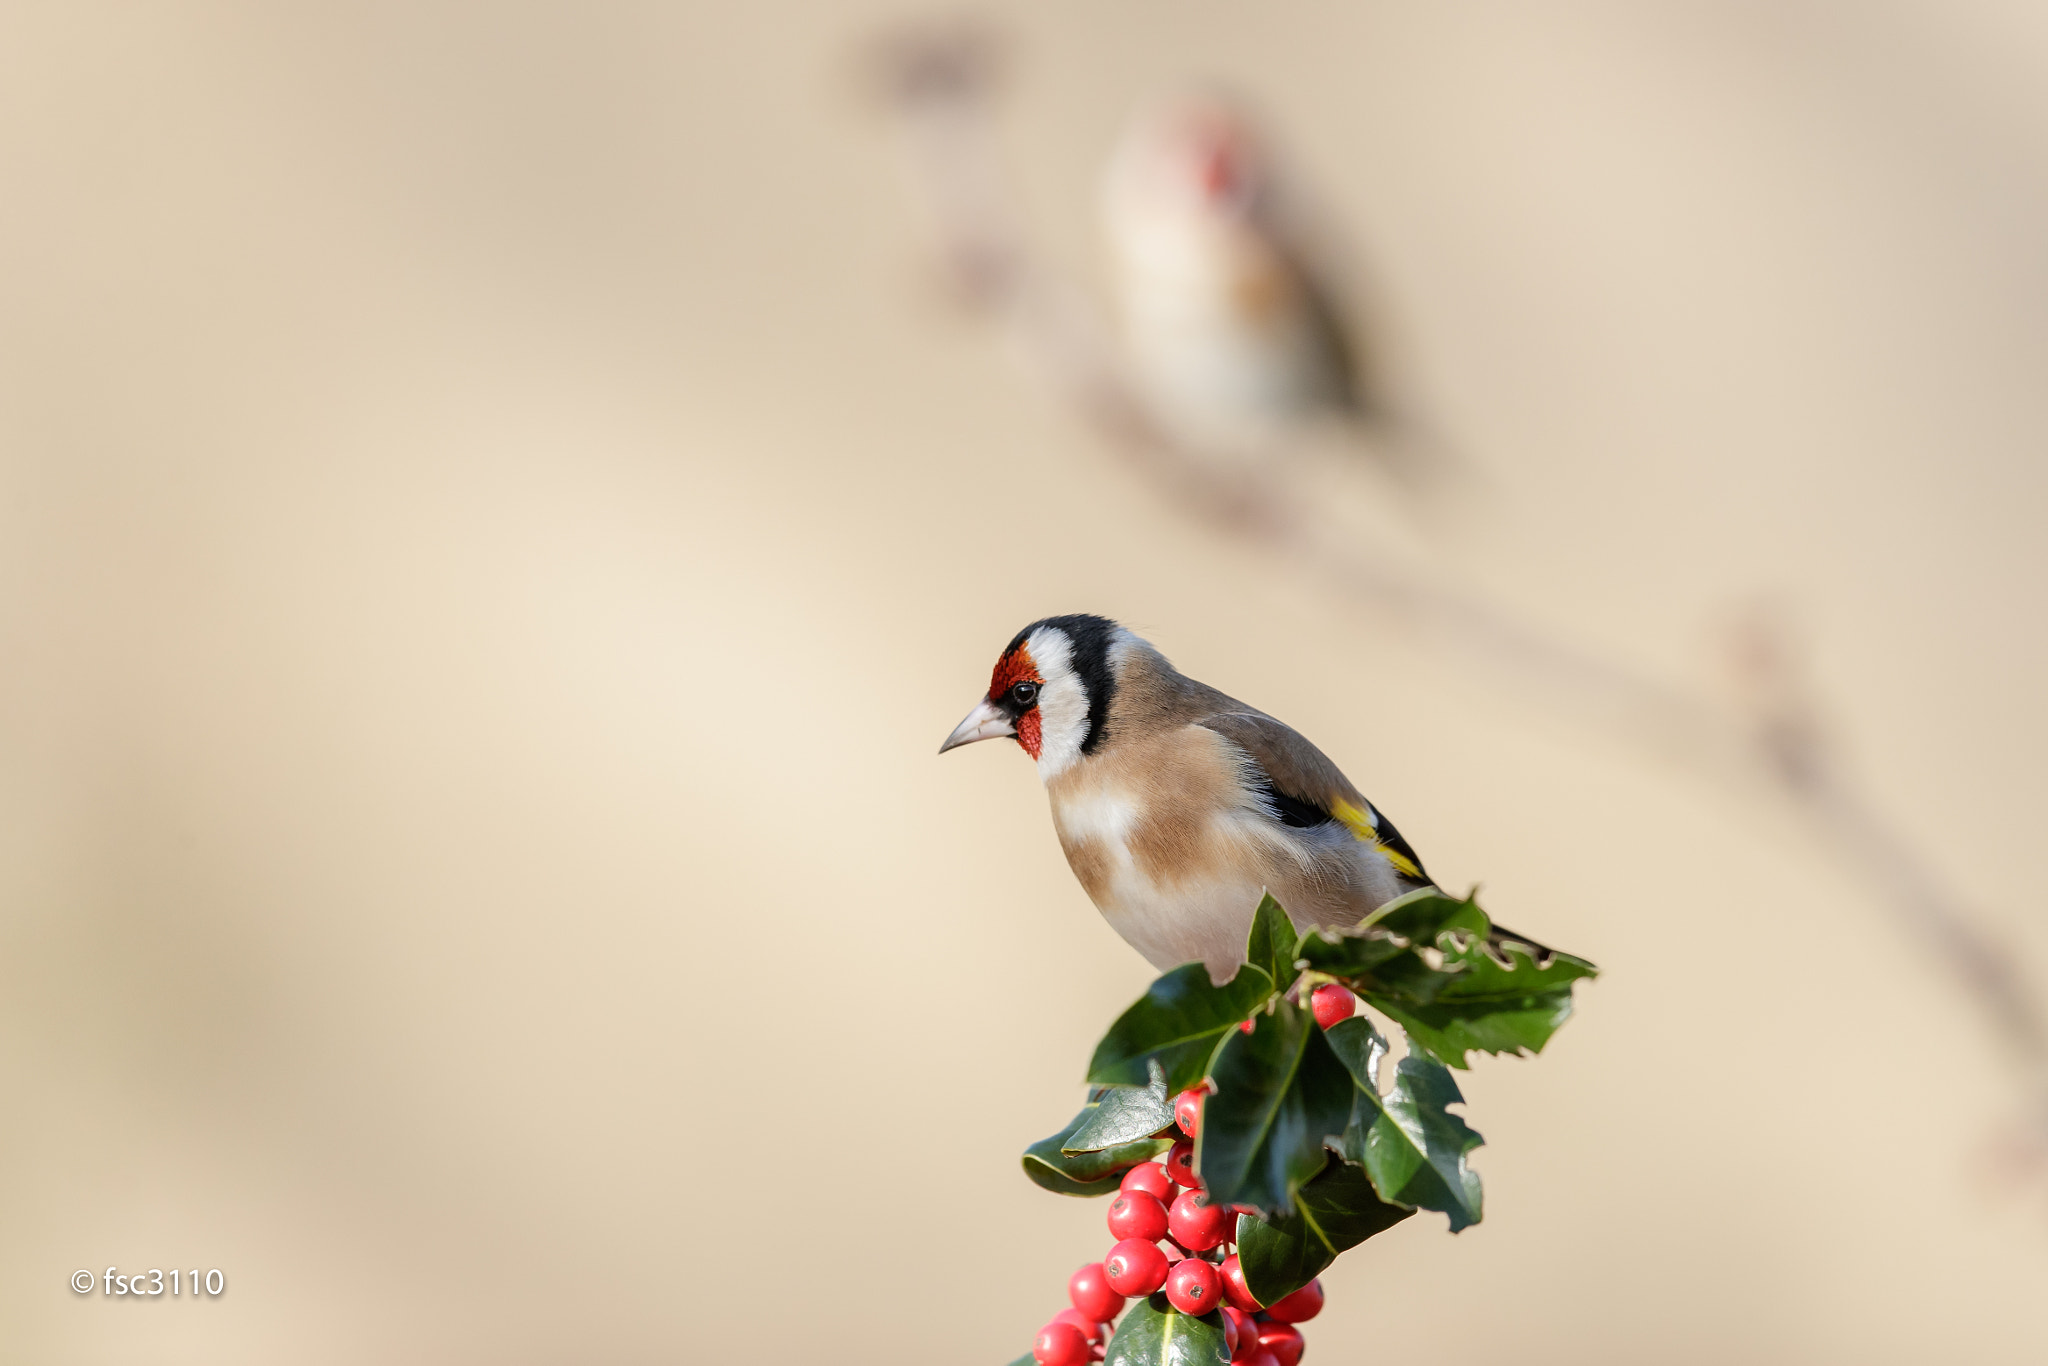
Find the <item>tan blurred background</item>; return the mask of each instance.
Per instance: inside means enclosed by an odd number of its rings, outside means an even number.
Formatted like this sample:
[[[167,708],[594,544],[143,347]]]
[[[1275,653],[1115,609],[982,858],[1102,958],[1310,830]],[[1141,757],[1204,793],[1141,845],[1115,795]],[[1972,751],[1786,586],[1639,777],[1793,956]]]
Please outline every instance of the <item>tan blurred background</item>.
[[[933,757],[1013,630],[1043,613],[1095,609],[1138,625],[1188,670],[1296,723],[1336,756],[1455,886],[1479,879],[1505,918],[1607,969],[1541,1061],[1483,1060],[1467,1082],[1489,1217],[1456,1239],[1423,1217],[1345,1259],[1310,1344],[1315,1362],[2035,1362],[2047,1354],[2048,1229],[2037,1190],[1984,1175],[2015,1092],[1968,1000],[1784,819],[1544,715],[1349,616],[1317,589],[1175,518],[932,289],[900,155],[853,56],[900,5],[448,5],[11,5],[0,19],[0,1259],[0,1359],[27,1362],[1008,1362],[1103,1243],[1099,1208],[1029,1187],[1015,1156],[1070,1114],[1093,1035],[1150,978],[1069,877],[1028,762],[1006,746]],[[1440,544],[1462,573],[1553,629],[1677,679],[1706,677],[1716,614],[1759,592],[1794,603],[1857,770],[2036,971],[2048,958],[2038,859],[2048,757],[2040,512],[2048,483],[2048,11],[2024,2],[1176,4],[997,9],[1016,54],[1003,122],[1036,231],[1087,279],[1096,169],[1132,101],[1187,76],[1222,76],[1253,96],[1360,254],[1432,413],[1482,468],[1488,494]],[[79,1298],[66,1277],[105,1266],[222,1268],[219,1301]]]

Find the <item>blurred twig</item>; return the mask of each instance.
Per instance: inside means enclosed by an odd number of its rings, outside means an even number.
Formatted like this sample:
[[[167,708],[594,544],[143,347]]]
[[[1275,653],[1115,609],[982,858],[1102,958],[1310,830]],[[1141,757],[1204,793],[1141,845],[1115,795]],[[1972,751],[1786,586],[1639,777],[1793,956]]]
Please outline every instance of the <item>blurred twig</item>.
[[[898,33],[879,44],[874,55],[881,86],[901,129],[953,294],[999,326],[1029,365],[1108,438],[1107,447],[1170,502],[1213,528],[1290,562],[1361,609],[1468,663],[1501,687],[1721,781],[1761,782],[1798,813],[1819,843],[1867,885],[1874,897],[1975,1001],[2025,1078],[2026,1127],[2035,1151],[2048,1155],[2048,1031],[2039,1002],[2013,961],[1915,844],[1910,830],[1887,820],[1846,775],[1780,623],[1763,613],[1746,617],[1728,643],[1738,694],[1734,706],[1672,685],[1578,647],[1341,533],[1296,494],[1284,465],[1222,467],[1179,445],[1151,420],[1122,373],[1114,348],[1077,292],[1036,258],[1010,194],[992,115],[1000,48],[991,32],[958,22]]]

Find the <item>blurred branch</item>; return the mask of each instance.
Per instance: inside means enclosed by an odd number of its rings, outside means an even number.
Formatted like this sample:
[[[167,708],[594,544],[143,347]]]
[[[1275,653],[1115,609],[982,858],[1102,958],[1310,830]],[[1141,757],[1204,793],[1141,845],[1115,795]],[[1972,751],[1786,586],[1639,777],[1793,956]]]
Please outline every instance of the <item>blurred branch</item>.
[[[1817,842],[1858,877],[1887,911],[1974,1000],[2024,1077],[2031,1141],[2048,1153],[2048,1030],[2039,1004],[2014,962],[1914,843],[1912,830],[1887,821],[1846,775],[1780,623],[1760,612],[1745,619],[1729,643],[1739,696],[1730,707],[1559,639],[1498,606],[1361,544],[1307,505],[1279,461],[1256,471],[1219,465],[1174,441],[1149,415],[1122,373],[1116,352],[1079,293],[1036,259],[1011,197],[995,135],[993,109],[1001,52],[994,35],[969,23],[899,32],[876,46],[873,66],[903,138],[954,295],[997,325],[1040,377],[1106,437],[1108,449],[1183,513],[1300,569],[1380,621],[1460,660],[1519,699],[1530,700],[1722,782],[1762,783],[1801,815]]]

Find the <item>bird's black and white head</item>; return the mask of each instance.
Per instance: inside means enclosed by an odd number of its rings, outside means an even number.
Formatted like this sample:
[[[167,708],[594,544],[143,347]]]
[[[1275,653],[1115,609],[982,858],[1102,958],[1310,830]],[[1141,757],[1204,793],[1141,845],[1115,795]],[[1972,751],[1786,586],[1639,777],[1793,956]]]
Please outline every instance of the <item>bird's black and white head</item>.
[[[941,746],[940,753],[978,740],[1010,736],[1037,762],[1041,778],[1049,780],[1100,746],[1116,690],[1115,658],[1123,644],[1136,638],[1116,623],[1098,616],[1079,614],[1046,618],[1020,630],[996,662],[988,692]]]

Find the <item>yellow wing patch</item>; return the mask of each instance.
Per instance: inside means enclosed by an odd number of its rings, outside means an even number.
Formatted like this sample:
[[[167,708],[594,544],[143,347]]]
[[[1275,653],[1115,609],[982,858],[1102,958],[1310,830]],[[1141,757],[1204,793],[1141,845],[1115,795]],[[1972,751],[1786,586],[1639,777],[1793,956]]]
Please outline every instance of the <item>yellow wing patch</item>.
[[[1399,873],[1411,878],[1421,878],[1420,869],[1412,859],[1379,839],[1377,815],[1369,808],[1362,809],[1340,799],[1331,805],[1331,814],[1349,829],[1359,841],[1371,844]]]

